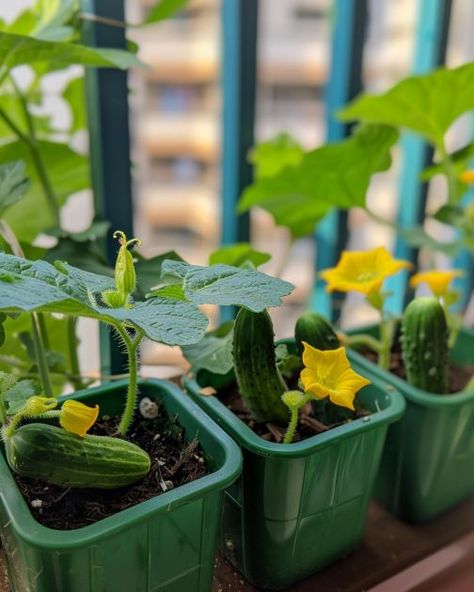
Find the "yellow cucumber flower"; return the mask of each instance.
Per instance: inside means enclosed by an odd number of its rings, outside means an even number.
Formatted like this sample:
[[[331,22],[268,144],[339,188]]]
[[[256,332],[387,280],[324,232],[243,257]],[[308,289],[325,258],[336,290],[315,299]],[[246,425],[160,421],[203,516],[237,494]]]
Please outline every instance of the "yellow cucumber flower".
[[[319,350],[303,341],[304,349],[302,357],[305,368],[301,372],[300,376],[305,392],[310,394],[319,399],[329,398],[334,404],[354,410],[353,402],[356,394],[361,388],[371,383],[356,373],[351,367],[346,355],[345,348],[341,347],[333,350]]]
[[[407,261],[394,259],[384,247],[379,247],[365,252],[355,251],[344,251],[336,267],[327,269],[321,272],[320,276],[327,281],[327,291],[331,292],[336,290],[345,292],[354,291],[369,295],[379,292],[385,279],[402,269],[407,269],[411,267],[411,263]]]
[[[458,177],[461,182],[468,184],[474,184],[474,170],[466,170],[461,173],[460,173]]]
[[[448,293],[449,285],[455,278],[464,276],[464,272],[461,270],[454,269],[452,270],[434,270],[418,273],[412,276],[410,280],[410,287],[415,288],[423,283],[427,284],[434,295],[438,297],[443,297]]]
[[[97,419],[99,412],[99,406],[90,407],[78,401],[73,400],[69,400],[64,402],[61,409],[59,421],[62,428],[81,437],[85,437],[88,430],[93,426]]]

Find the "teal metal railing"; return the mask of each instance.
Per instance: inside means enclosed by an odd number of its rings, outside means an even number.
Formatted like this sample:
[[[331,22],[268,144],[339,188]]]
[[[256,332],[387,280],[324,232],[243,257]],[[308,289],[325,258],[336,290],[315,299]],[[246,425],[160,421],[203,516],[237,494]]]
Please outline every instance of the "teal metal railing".
[[[252,181],[252,169],[246,156],[254,141],[255,102],[257,77],[258,0],[222,0],[222,120],[223,126],[221,160],[221,243],[226,244],[250,239],[249,216],[236,214],[236,204],[243,190]],[[121,228],[132,234],[132,213],[126,75],[118,71],[99,70],[88,74],[88,94],[91,140],[92,169],[96,208],[101,217],[111,220],[113,228]],[[333,117],[336,111],[362,90],[362,73],[365,31],[369,16],[367,0],[333,0],[332,23],[331,66],[326,89],[326,138],[328,142],[339,140],[348,133],[348,127]],[[416,74],[426,72],[445,62],[452,0],[418,0],[417,22],[412,71]],[[432,156],[427,147],[419,138],[406,134],[402,141],[402,164],[399,181],[397,222],[403,228],[422,222],[425,214],[427,186],[419,180],[420,173]],[[315,235],[318,271],[335,263],[346,243],[347,235],[346,216],[339,212],[334,212],[322,222]],[[91,44],[125,47],[124,29],[88,21],[85,34]],[[328,316],[337,316],[341,301],[340,297],[327,294],[316,275],[310,305]],[[84,0],[85,10],[110,19],[123,22],[123,0]],[[393,294],[389,302],[390,311],[397,313],[401,311],[406,298],[408,277],[405,272],[389,283]],[[466,276],[458,281],[465,297],[471,293],[474,280],[472,256],[463,252],[455,263],[466,270]],[[396,256],[416,262],[418,253],[398,235],[394,249]],[[112,361],[107,371],[118,371],[122,364],[119,352],[112,348],[108,337],[103,335],[103,351]],[[107,248],[111,257],[115,248],[109,241]],[[471,193],[465,199],[474,199]]]

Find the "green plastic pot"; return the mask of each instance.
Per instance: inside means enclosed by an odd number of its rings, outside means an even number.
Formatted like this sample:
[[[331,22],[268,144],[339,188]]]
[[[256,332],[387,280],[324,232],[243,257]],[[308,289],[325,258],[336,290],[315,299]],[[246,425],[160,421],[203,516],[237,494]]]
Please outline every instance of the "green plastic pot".
[[[351,351],[348,355],[352,362],[359,364],[369,378],[378,378],[390,383],[405,396],[407,407],[402,421],[390,427],[375,489],[376,498],[390,511],[403,520],[416,523],[429,521],[459,502],[474,494],[474,389],[456,394],[431,394],[411,386],[405,381],[386,371],[382,370],[359,353]],[[453,361],[460,366],[474,364],[474,331],[462,329],[451,355]],[[371,326],[355,330],[350,334],[363,333],[377,334],[377,326]]]
[[[10,583],[14,592],[205,592],[211,591],[215,549],[224,488],[232,483],[240,473],[241,463],[240,451],[233,441],[221,430],[176,386],[165,381],[147,380],[140,383],[140,394],[160,401],[170,417],[177,417],[189,441],[197,435],[213,472],[208,475],[87,526],[69,531],[54,530],[40,525],[33,517],[13,478],[4,458],[0,454],[0,518],[2,543],[6,553]],[[76,393],[73,398],[91,404],[99,403],[101,414],[116,415],[122,410],[125,400],[126,380]]]
[[[220,539],[220,546],[227,559],[251,582],[260,589],[278,590],[286,587],[350,552],[359,542],[363,534],[367,511],[388,425],[398,419],[403,413],[404,401],[394,388],[377,379],[360,393],[361,400],[376,413],[300,442],[287,445],[268,442],[259,437],[214,396],[205,397],[199,394],[200,386],[195,380],[186,377],[185,386],[193,399],[241,446],[244,458],[242,477],[226,491]]]

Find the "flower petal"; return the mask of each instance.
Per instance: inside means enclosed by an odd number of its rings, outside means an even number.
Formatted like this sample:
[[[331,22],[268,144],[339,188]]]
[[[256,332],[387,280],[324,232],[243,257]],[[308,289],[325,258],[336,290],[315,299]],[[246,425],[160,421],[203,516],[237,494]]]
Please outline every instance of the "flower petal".
[[[99,406],[91,407],[85,405],[78,401],[73,400],[69,400],[64,402],[61,409],[60,422],[61,427],[67,431],[76,434],[81,437],[85,437],[88,430],[93,426],[97,419],[99,412]]]
[[[344,251],[336,267],[327,269],[321,272],[320,276],[327,281],[327,291],[331,292],[335,290],[346,292],[351,291],[357,291],[367,295],[375,292],[380,291],[383,282],[386,278],[402,269],[411,267],[411,262],[394,259],[384,247],[379,247],[368,251]]]
[[[418,286],[423,283],[427,284],[434,295],[440,297],[444,296],[448,291],[450,283],[457,277],[461,277],[465,274],[462,270],[456,269],[450,270],[434,270],[418,273],[412,276],[410,280],[410,287],[416,288]]]
[[[305,366],[300,375],[305,392],[313,395],[318,399],[329,397],[334,404],[354,410],[353,403],[356,393],[371,382],[357,374],[351,367],[344,347],[331,350],[319,350],[303,341],[304,349],[302,358]]]

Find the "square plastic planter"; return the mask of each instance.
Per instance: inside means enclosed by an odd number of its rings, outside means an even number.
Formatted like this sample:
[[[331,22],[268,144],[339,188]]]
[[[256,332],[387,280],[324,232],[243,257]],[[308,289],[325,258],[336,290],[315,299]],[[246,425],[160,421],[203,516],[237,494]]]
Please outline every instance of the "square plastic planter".
[[[331,563],[357,546],[363,534],[368,506],[388,426],[402,415],[404,407],[403,398],[390,386],[377,379],[360,393],[361,399],[374,414],[300,442],[287,445],[268,442],[259,437],[214,396],[206,397],[199,394],[200,387],[196,381],[186,378],[185,385],[192,398],[225,430],[239,443],[244,456],[243,472],[240,479],[226,491],[220,539],[220,546],[226,557],[249,580],[260,589],[280,590]]]
[[[350,351],[349,356],[352,362],[359,364],[368,378],[378,378],[390,383],[405,396],[407,407],[403,419],[395,425],[390,427],[376,484],[375,495],[390,511],[402,519],[412,522],[426,522],[474,493],[474,390],[455,394],[431,394],[411,386],[407,382],[392,374],[379,368],[359,353]],[[474,365],[474,331],[462,329],[450,356],[457,365]],[[371,326],[352,331],[352,334],[360,332],[377,335],[377,326]]]
[[[187,441],[198,436],[207,459],[214,472],[193,482],[184,485],[85,527],[69,531],[54,530],[40,525],[32,516],[16,485],[5,459],[0,454],[0,519],[2,543],[7,556],[9,578],[13,592],[210,592],[218,527],[224,488],[232,483],[240,473],[241,463],[240,451],[233,441],[221,430],[176,386],[165,381],[147,380],[140,383],[140,394],[160,401],[169,417],[177,417],[179,423],[185,430]],[[89,404],[99,403],[102,415],[116,415],[122,410],[125,400],[126,380],[76,393],[73,398]]]

